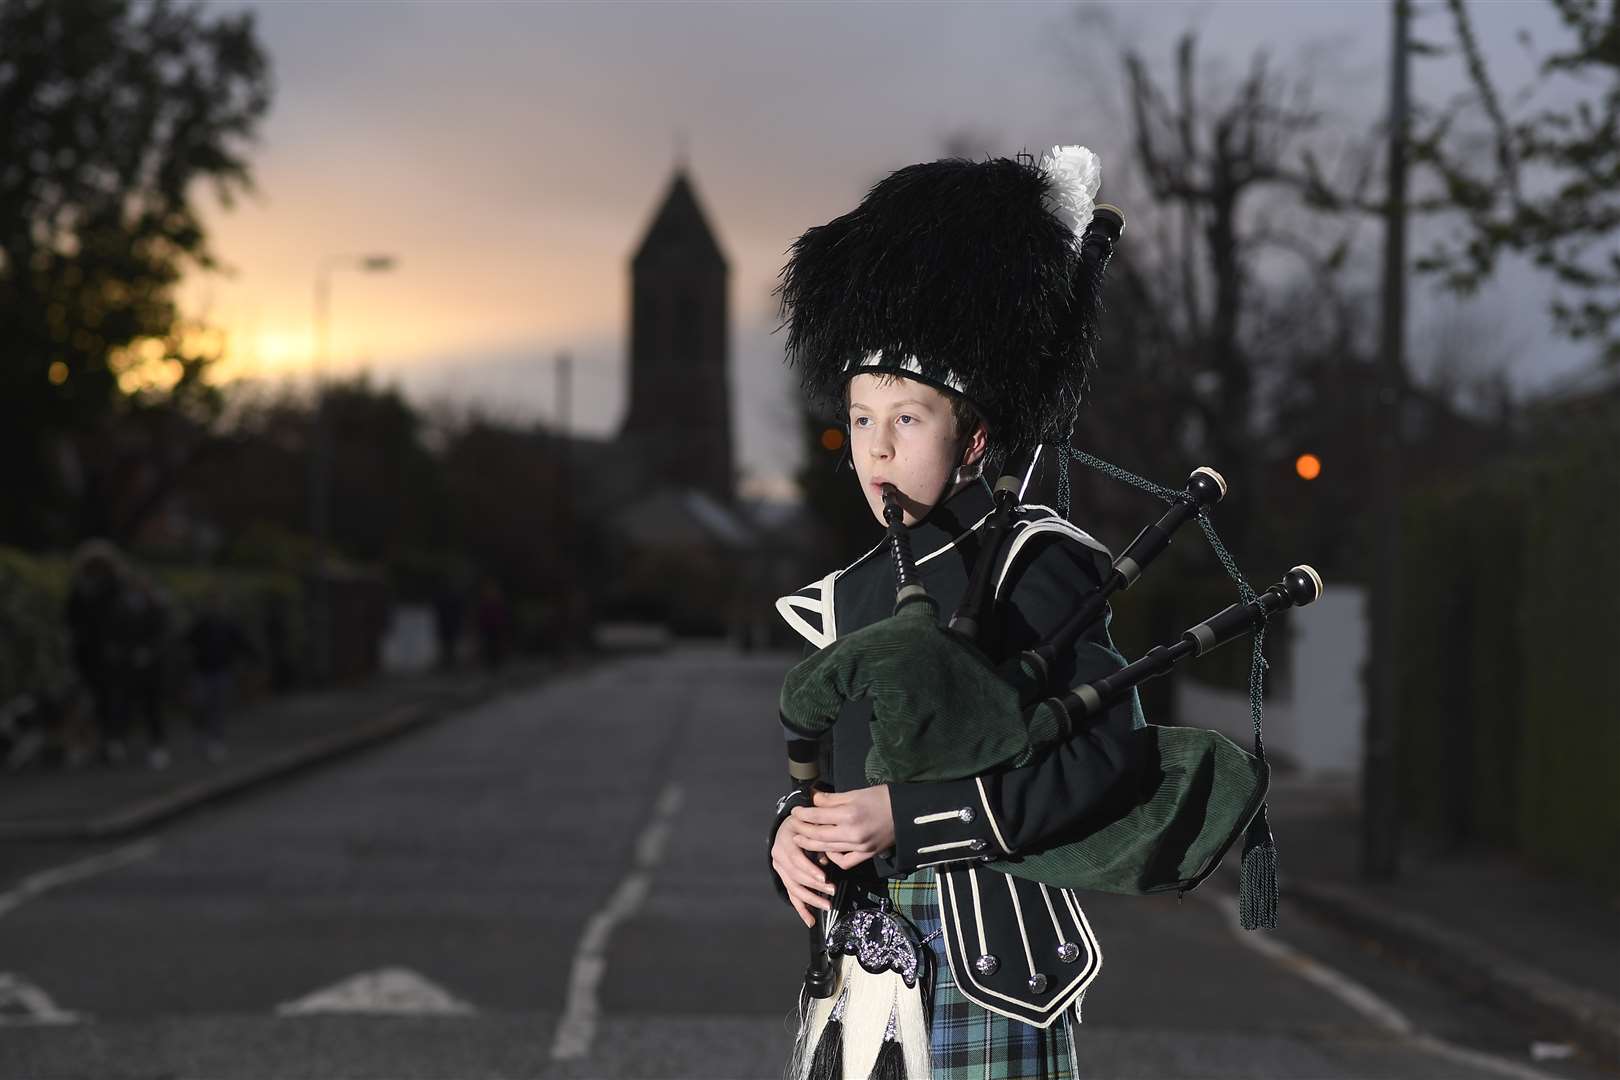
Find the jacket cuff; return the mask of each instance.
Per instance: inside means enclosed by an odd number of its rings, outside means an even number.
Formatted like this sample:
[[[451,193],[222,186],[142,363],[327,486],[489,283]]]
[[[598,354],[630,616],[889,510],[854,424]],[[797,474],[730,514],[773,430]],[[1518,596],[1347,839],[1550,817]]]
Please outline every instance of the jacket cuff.
[[[775,869],[771,853],[774,847],[775,837],[781,825],[795,807],[812,805],[810,792],[803,788],[796,788],[778,799],[775,806],[775,812],[767,840],[767,867],[770,880],[777,894],[785,904],[790,902],[786,889]]]
[[[1003,832],[990,808],[983,785],[976,777],[963,780],[921,783],[893,783],[888,785],[895,830],[895,850],[878,858],[876,867],[883,876],[897,876],[922,868],[984,863],[1011,853],[1002,840]]]

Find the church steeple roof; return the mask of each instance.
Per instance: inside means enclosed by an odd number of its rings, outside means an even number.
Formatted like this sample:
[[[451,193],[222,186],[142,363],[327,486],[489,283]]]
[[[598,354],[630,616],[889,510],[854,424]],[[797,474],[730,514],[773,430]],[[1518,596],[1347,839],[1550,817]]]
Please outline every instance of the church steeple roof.
[[[638,266],[647,261],[661,261],[672,257],[688,263],[706,262],[725,270],[727,263],[698,199],[694,188],[683,167],[678,165],[662,203],[633,258],[633,263]]]

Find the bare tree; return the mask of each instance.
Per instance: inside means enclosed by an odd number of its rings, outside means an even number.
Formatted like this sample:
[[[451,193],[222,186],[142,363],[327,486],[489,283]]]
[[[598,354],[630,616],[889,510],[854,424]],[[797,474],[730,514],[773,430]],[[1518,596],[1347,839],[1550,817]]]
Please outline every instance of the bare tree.
[[[1178,39],[1168,86],[1156,78],[1142,53],[1126,50],[1124,70],[1132,132],[1132,156],[1158,212],[1138,215],[1148,227],[1132,234],[1122,253],[1112,310],[1126,315],[1110,328],[1110,356],[1180,418],[1175,446],[1183,455],[1200,449],[1234,480],[1232,505],[1221,513],[1238,544],[1254,519],[1265,382],[1288,364],[1301,336],[1316,340],[1341,336],[1348,316],[1336,281],[1352,236],[1349,227],[1306,227],[1301,196],[1310,181],[1304,158],[1323,117],[1312,105],[1309,76],[1281,76],[1261,51],[1235,85],[1213,89],[1198,71],[1196,38],[1188,32]],[[1164,436],[1138,425],[1135,439]]]
[[[1572,339],[1593,341],[1607,363],[1620,363],[1620,137],[1620,5],[1592,0],[1551,0],[1569,38],[1563,48],[1541,54],[1537,80],[1504,104],[1476,38],[1466,0],[1447,0],[1459,54],[1474,92],[1431,114],[1412,137],[1412,158],[1439,178],[1439,190],[1422,209],[1461,212],[1464,227],[1435,245],[1416,265],[1458,292],[1469,294],[1493,274],[1503,253],[1519,253],[1553,276],[1561,290],[1550,305],[1555,326]],[[1556,86],[1563,91],[1578,85],[1584,92],[1570,103],[1532,108],[1527,104],[1536,92]],[[1470,116],[1483,118],[1483,133],[1466,125]]]

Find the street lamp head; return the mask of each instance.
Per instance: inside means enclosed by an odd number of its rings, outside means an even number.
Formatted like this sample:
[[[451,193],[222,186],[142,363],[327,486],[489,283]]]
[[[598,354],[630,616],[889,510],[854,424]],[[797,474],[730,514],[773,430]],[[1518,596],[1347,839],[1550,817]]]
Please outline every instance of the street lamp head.
[[[397,261],[396,256],[385,254],[375,254],[362,257],[359,267],[368,272],[386,272],[395,268]]]

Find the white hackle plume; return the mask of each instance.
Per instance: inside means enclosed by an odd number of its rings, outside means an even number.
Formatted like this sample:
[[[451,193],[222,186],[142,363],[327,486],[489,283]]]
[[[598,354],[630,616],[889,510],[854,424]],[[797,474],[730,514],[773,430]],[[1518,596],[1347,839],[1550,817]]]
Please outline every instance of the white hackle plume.
[[[1093,151],[1082,145],[1055,145],[1042,156],[1039,167],[1053,182],[1048,206],[1070,225],[1077,243],[1091,220],[1101,179],[1100,161]]]

